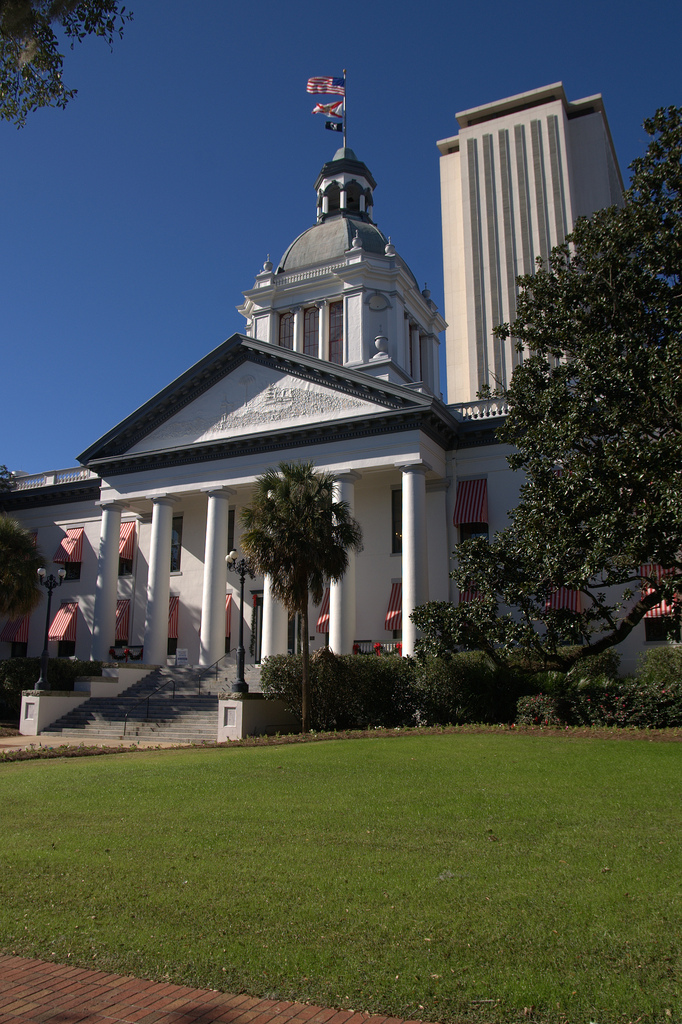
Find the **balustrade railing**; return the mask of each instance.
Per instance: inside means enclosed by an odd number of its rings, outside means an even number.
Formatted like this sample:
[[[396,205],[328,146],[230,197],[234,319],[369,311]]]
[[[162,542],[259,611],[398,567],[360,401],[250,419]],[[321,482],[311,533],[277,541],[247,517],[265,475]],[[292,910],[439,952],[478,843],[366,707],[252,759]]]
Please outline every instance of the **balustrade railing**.
[[[509,406],[507,401],[503,399],[487,399],[469,403],[459,403],[449,406],[456,418],[466,421],[500,418],[508,415],[509,411]]]

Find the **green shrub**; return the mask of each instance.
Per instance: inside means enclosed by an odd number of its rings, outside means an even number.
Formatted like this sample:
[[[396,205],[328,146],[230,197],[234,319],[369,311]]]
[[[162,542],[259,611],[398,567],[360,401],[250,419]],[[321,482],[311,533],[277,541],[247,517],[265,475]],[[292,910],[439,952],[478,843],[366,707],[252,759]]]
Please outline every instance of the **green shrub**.
[[[637,677],[642,684],[653,685],[659,685],[667,689],[679,685],[682,681],[682,646],[664,646],[666,647],[653,648],[641,656],[638,664]]]
[[[516,725],[534,725],[557,726],[563,724],[558,712],[556,699],[546,694],[539,693],[523,696],[517,701],[516,720]]]
[[[653,679],[636,677],[613,680],[603,677],[595,680],[583,680],[578,684],[572,703],[572,724],[645,728],[668,728],[682,726],[682,682],[671,682],[666,686]]]
[[[413,672],[413,664],[410,659],[388,656],[377,657],[364,655],[336,656],[327,647],[312,655],[310,666],[311,718],[312,729],[323,731],[362,727],[393,727],[414,724],[414,708],[410,685]],[[265,659],[261,668],[261,686],[266,697],[281,699],[289,712],[299,718],[301,714],[301,657],[278,655]]]
[[[0,715],[10,720],[18,718],[21,706],[21,695],[23,690],[33,689],[40,676],[40,658],[14,658],[0,661]],[[76,678],[83,676],[96,676],[102,674],[102,662],[79,661],[68,659],[49,659],[48,680],[51,690],[73,690]]]
[[[492,723],[513,721],[517,699],[527,686],[521,675],[507,669],[497,668],[483,652],[460,652],[448,658],[424,657],[417,661],[415,669],[414,690],[419,722],[430,725],[439,724]]]

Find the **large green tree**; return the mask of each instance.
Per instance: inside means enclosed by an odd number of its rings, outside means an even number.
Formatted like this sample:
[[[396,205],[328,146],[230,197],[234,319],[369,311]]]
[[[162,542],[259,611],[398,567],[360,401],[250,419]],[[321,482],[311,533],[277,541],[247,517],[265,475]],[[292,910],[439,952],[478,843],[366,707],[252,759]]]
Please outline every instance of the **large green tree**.
[[[451,609],[440,607],[417,616],[426,633],[425,646],[481,646],[498,661],[518,649],[565,665],[619,644],[654,606],[667,601],[672,625],[680,620],[682,577],[682,108],[660,109],[643,127],[652,138],[645,155],[631,164],[632,179],[623,204],[578,221],[572,235],[533,276],[521,278],[517,319],[498,333],[515,337],[524,355],[506,393],[511,411],[498,439],[514,446],[509,465],[525,475],[518,506],[510,513],[510,525],[488,542],[481,538],[457,545],[454,577],[460,587],[478,587],[479,598]],[[580,610],[560,606],[579,592]]]
[[[40,602],[42,593],[38,580],[37,571],[44,560],[36,547],[35,538],[12,519],[0,514],[0,613],[12,617],[30,613]]]
[[[29,112],[45,106],[65,107],[78,90],[66,88],[62,80],[63,54],[59,51],[64,41],[69,41],[71,46],[89,35],[101,36],[111,47],[114,37],[122,35],[124,24],[133,17],[118,0],[0,0],[0,117],[22,127]]]
[[[348,567],[350,550],[359,550],[361,546],[361,530],[347,503],[335,501],[332,474],[316,471],[310,462],[280,463],[278,470],[272,469],[258,478],[250,507],[243,509],[241,517],[245,532],[242,538],[243,549],[256,571],[269,576],[273,595],[293,614],[300,613],[302,644],[302,731],[310,731],[309,640],[308,606],[310,598],[316,605],[322,601],[326,584],[342,578]]]

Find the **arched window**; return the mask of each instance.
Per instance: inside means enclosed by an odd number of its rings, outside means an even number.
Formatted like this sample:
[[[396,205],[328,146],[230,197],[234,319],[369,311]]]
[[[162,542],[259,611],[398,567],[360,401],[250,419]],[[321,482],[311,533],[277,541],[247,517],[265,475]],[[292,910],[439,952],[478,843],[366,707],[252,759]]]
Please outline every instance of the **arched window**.
[[[343,364],[343,301],[331,303],[329,309],[329,361],[338,364]]]
[[[360,198],[363,192],[358,182],[354,181],[348,183],[346,190],[347,198],[346,203],[348,212],[360,212]]]
[[[340,209],[340,185],[334,180],[327,188],[324,194],[328,202],[328,211],[329,213],[337,211]]]
[[[315,307],[311,307],[305,310],[304,317],[304,354],[317,357],[319,352],[318,344],[319,338],[319,310]]]
[[[294,315],[290,312],[280,315],[279,328],[279,346],[292,350],[293,349],[294,339]]]

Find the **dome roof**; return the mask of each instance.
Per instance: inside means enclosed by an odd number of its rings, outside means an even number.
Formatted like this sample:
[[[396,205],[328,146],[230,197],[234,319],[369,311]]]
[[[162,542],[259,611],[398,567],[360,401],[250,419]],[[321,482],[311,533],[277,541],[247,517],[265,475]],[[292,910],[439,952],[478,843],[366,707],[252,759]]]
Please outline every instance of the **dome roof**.
[[[292,242],[282,257],[277,268],[277,273],[289,272],[320,263],[330,262],[341,257],[351,248],[354,235],[358,234],[364,250],[370,253],[384,255],[388,240],[375,224],[349,215],[342,215],[329,218],[307,229]]]

